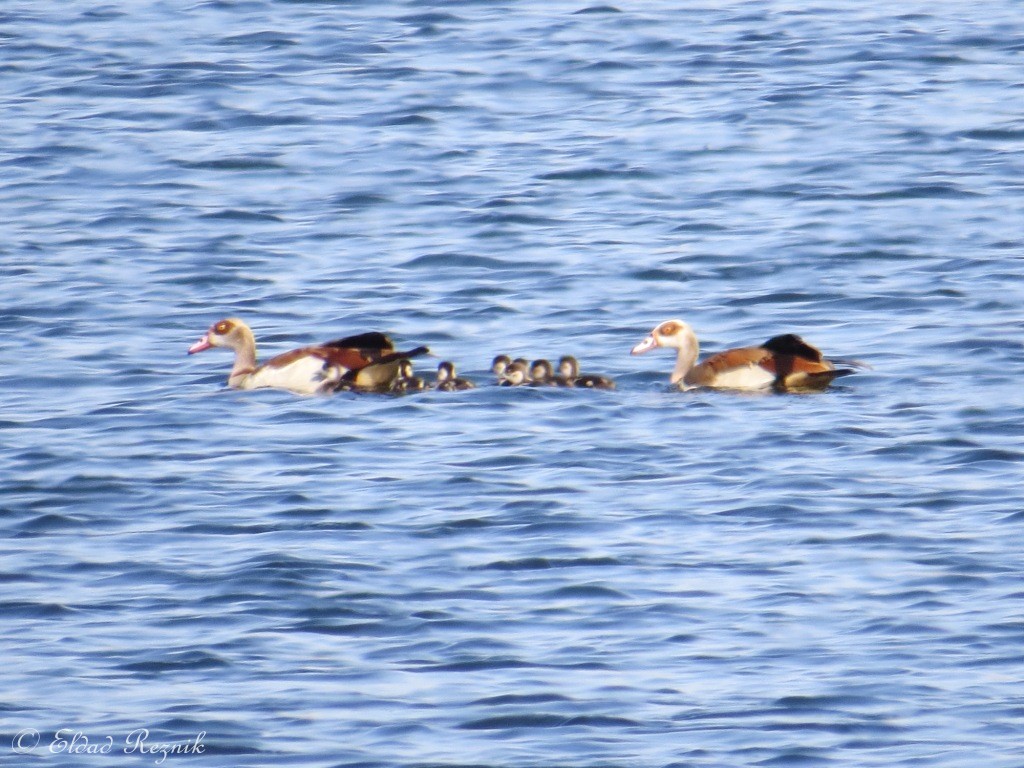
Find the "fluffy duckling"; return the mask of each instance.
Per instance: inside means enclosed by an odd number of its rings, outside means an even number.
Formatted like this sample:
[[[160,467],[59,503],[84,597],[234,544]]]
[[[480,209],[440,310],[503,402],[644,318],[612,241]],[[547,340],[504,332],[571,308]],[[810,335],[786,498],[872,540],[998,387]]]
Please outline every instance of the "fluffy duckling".
[[[394,393],[405,393],[421,391],[427,388],[427,386],[423,379],[414,375],[413,366],[410,360],[404,359],[398,363],[398,374],[396,379],[392,383],[389,390]]]
[[[553,386],[555,385],[551,378],[553,374],[553,369],[550,362],[545,359],[538,359],[529,364],[529,372],[530,384],[533,386]]]
[[[457,391],[471,389],[476,386],[470,381],[463,378],[457,377],[454,363],[447,361],[439,363],[437,374],[436,389],[440,391]]]
[[[492,371],[500,382],[505,371],[512,361],[508,355],[504,354],[499,354],[492,360],[491,369]]]
[[[574,386],[588,388],[612,390],[616,387],[614,380],[604,376],[593,374],[579,374],[579,364],[576,358],[570,355],[564,355],[559,362],[559,373]]]
[[[569,387],[573,386],[573,382],[561,374],[555,375],[552,364],[546,359],[538,359],[531,364],[530,373],[531,381],[532,386],[556,386]]]
[[[522,386],[530,383],[530,379],[528,365],[525,360],[518,359],[507,366],[499,383],[502,386]]]

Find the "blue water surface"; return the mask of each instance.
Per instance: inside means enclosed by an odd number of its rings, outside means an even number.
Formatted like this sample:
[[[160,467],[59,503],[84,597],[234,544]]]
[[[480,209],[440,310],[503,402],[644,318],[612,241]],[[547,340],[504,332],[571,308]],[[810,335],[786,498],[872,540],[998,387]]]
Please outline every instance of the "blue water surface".
[[[12,2],[0,6],[0,513],[4,533],[0,566],[0,764],[65,766],[169,763],[188,766],[701,768],[747,766],[1024,767],[1024,446],[1024,281],[1024,19],[1016,2],[664,3],[308,1]],[[431,349],[480,385],[470,392],[317,397],[227,390],[228,353],[184,354],[212,322],[233,314],[252,324],[264,355],[371,328]],[[627,354],[657,322],[685,318],[710,352],[794,331],[829,352],[873,365],[820,395],[754,396],[668,390],[671,353]],[[615,392],[494,387],[488,365],[499,351],[531,358],[571,353],[619,383]],[[162,755],[153,746],[193,741],[202,752]],[[148,732],[150,751],[130,748],[139,728]]]

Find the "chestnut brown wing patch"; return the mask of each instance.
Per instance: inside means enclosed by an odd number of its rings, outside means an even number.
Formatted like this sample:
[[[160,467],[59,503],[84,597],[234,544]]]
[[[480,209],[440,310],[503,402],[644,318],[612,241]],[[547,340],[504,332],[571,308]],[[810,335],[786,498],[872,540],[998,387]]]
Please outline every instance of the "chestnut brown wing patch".
[[[834,371],[834,366],[829,362],[823,359],[811,360],[801,356],[785,355],[774,355],[775,369],[779,380],[783,381],[788,377],[794,374],[816,374]]]
[[[284,353],[273,358],[265,364],[270,367],[284,368],[305,357],[314,357],[323,360],[325,366],[330,365],[338,366],[348,369],[355,369],[363,367],[372,361],[363,356],[358,349],[338,349],[330,347],[317,346],[301,348]]]
[[[338,348],[330,346],[315,346],[296,349],[277,356],[267,362],[267,366],[282,368],[292,364],[304,357],[315,357],[323,360],[325,366],[336,366],[349,371],[357,371],[371,364],[390,362],[413,357],[429,353],[428,347],[419,347],[403,352],[384,352],[353,348]]]
[[[348,347],[340,348],[323,346],[314,349],[316,354],[331,365],[338,366],[347,370],[357,370],[371,364],[377,356],[374,351]]]
[[[700,386],[713,386],[716,378],[725,372],[751,365],[758,365],[773,374],[776,373],[775,359],[770,351],[762,347],[747,347],[728,350],[711,356],[692,369],[686,377],[687,383]]]
[[[758,347],[748,347],[728,350],[710,357],[701,364],[707,366],[715,371],[719,372],[749,365],[761,365],[769,370],[773,370],[773,357],[766,349]]]

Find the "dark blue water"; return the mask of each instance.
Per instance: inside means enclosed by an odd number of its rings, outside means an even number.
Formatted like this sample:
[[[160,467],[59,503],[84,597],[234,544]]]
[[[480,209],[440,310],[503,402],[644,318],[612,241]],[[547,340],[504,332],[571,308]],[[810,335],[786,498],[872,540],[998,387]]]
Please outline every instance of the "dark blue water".
[[[130,749],[130,733],[146,728],[151,744],[202,741],[203,753],[168,755],[164,764],[215,766],[668,766],[1019,767],[1024,765],[1024,482],[1024,317],[1024,20],[1016,3],[651,3],[610,6],[563,3],[253,2],[8,3],[0,7],[0,416],[2,492],[0,764],[153,765],[162,755]],[[616,393],[482,387],[468,393],[316,398],[227,390],[228,353],[184,354],[211,322],[231,314],[251,322],[265,355],[367,329],[388,330],[401,344],[426,344],[484,386],[493,354],[578,355],[587,369],[617,377]],[[753,397],[667,391],[671,353],[632,358],[627,351],[661,319],[689,320],[709,352],[795,331],[829,352],[874,365],[822,395]]]

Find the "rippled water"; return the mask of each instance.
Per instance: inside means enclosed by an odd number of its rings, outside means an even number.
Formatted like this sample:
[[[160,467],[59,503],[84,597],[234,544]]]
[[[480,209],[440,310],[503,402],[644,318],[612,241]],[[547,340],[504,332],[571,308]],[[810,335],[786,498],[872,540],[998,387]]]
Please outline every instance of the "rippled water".
[[[167,757],[176,765],[443,766],[1022,766],[1022,461],[1021,224],[1024,211],[1024,26],[1016,3],[753,3],[594,5],[562,3],[253,2],[8,4],[0,8],[0,202],[3,515],[1,762],[25,764],[18,747],[51,764],[156,763],[125,744],[136,728],[167,744],[202,737],[203,753]],[[468,393],[315,398],[225,389],[229,354],[184,355],[210,322],[230,314],[250,321],[266,354],[364,329],[388,330],[400,343],[425,343],[483,386]],[[829,352],[874,365],[821,395],[756,397],[667,391],[670,353],[631,358],[627,351],[659,320],[684,317],[711,351],[796,331]],[[489,387],[488,363],[496,352],[555,357],[568,352],[619,382],[615,393]],[[82,754],[83,738],[112,750],[107,759]]]

